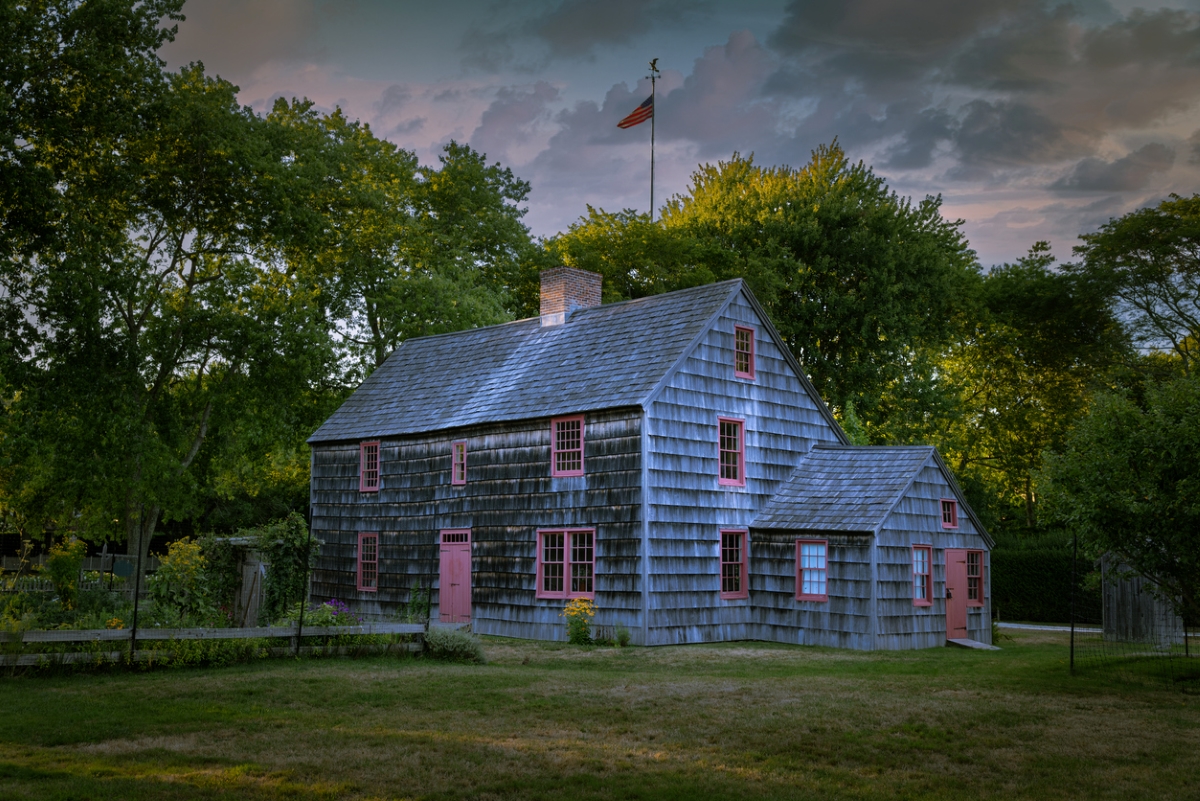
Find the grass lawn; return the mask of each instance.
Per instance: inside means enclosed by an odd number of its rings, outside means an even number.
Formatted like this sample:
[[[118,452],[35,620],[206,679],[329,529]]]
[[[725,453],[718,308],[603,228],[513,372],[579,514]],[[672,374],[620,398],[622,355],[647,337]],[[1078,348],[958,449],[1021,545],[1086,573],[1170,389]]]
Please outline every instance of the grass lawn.
[[[752,643],[648,649],[589,648],[487,639],[488,666],[447,665],[418,659],[267,661],[236,667],[51,678],[0,679],[0,799],[428,799],[1007,798],[1200,798],[1200,696],[1158,682],[1122,683],[1102,675],[1068,676],[1064,634],[1015,631],[999,653],[948,649],[876,654]]]

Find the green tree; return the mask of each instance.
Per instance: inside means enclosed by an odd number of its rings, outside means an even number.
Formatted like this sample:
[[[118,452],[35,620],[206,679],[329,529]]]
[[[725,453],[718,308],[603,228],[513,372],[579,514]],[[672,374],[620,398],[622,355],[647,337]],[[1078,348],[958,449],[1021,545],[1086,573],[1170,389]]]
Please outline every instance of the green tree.
[[[10,263],[4,275],[4,306],[28,324],[5,332],[21,376],[6,419],[5,462],[17,472],[37,463],[43,486],[52,487],[59,526],[81,526],[89,537],[124,537],[143,556],[163,512],[187,514],[195,500],[196,481],[192,466],[211,434],[240,414],[239,402],[256,395],[281,405],[307,389],[311,377],[329,369],[332,353],[318,304],[319,284],[313,276],[286,269],[281,253],[320,232],[321,210],[289,201],[313,195],[307,184],[315,178],[294,168],[295,137],[237,105],[234,87],[193,67],[168,78],[165,92],[144,110],[152,125],[130,131],[120,141],[121,168],[112,181],[70,199],[54,246]]]
[[[1171,352],[1177,355],[1182,372],[1192,374],[1200,354],[1200,239],[1200,194],[1188,198],[1173,195],[1155,207],[1139,210],[1110,221],[1094,233],[1081,236],[1083,243],[1075,249],[1079,262],[1066,268],[1105,292],[1137,343],[1145,350]]]
[[[868,166],[850,163],[837,143],[818,148],[805,168],[762,168],[736,154],[730,161],[701,167],[693,176],[691,192],[669,200],[658,223],[628,212],[615,215],[596,210],[546,247],[566,263],[601,271],[617,296],[635,296],[733,277],[745,278],[824,398],[838,409],[851,400],[868,429],[882,424],[889,409],[885,396],[900,384],[928,379],[931,365],[921,354],[944,345],[978,274],[974,257],[959,230],[960,222],[942,219],[938,197],[913,203],[896,195]]]
[[[1097,396],[1088,415],[1071,432],[1062,453],[1046,456],[1046,506],[1053,519],[1075,532],[1088,556],[1116,553],[1126,565],[1157,584],[1165,597],[1173,601],[1180,612],[1194,617],[1200,597],[1200,488],[1200,379],[1185,375],[1148,390],[1142,406],[1125,394],[1107,393]]]
[[[119,143],[146,125],[145,108],[163,88],[161,62],[154,53],[163,42],[173,39],[177,27],[162,27],[162,23],[180,20],[183,0],[88,2],[81,0],[30,0],[19,2],[0,2],[0,263],[29,255],[52,242],[62,225],[70,220],[68,211],[74,199],[117,177],[123,163]]]
[[[938,363],[940,381],[954,397],[953,413],[946,416],[936,440],[961,476],[971,476],[973,484],[987,488],[981,508],[991,511],[989,523],[995,526],[1022,525],[1027,529],[1036,526],[1036,478],[1046,449],[1060,450],[1073,423],[1086,411],[1091,394],[1104,382],[1106,373],[1127,355],[1123,329],[1110,313],[1105,297],[1076,275],[1056,270],[1048,242],[1037,242],[1021,260],[992,269],[978,287],[978,303],[955,341]]]

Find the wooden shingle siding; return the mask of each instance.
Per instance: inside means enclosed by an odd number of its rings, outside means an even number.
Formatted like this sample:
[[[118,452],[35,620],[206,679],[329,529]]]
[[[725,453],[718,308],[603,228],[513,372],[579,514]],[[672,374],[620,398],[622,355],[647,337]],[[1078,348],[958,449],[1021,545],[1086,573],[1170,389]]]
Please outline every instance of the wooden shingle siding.
[[[984,588],[984,607],[968,607],[968,637],[991,644],[990,549],[973,520],[960,509],[957,529],[943,529],[941,514],[941,499],[953,497],[953,490],[934,458],[930,456],[884,523],[878,534],[878,621],[877,647],[883,649],[902,649],[941,646],[946,638],[945,563],[947,547],[984,550],[985,575]],[[932,604],[926,608],[913,606],[912,546],[917,544],[931,545],[933,550],[932,578],[933,582]]]
[[[382,440],[380,492],[367,494],[357,492],[357,443],[314,445],[313,480],[314,535],[325,543],[312,587],[316,601],[336,597],[377,615],[395,614],[407,601],[416,582],[433,591],[434,616],[438,607],[438,532],[449,527],[472,530],[472,625],[476,632],[543,639],[565,639],[565,626],[559,615],[564,602],[535,599],[536,531],[547,528],[595,528],[597,625],[638,628],[641,604],[640,548],[641,409],[622,409],[586,414],[584,476],[559,478],[550,477],[550,422],[545,418]],[[361,594],[354,587],[355,545],[361,530],[379,531],[379,591]],[[451,441],[467,441],[470,456],[466,485],[451,485]]]
[[[826,414],[810,396],[747,299],[739,293],[669,378],[647,410],[650,537],[650,591],[649,642],[656,644],[729,640],[755,636],[756,580],[757,541],[750,535],[749,600],[721,600],[719,582],[720,529],[747,529],[756,512],[790,474],[798,457],[818,441],[840,442]],[[718,485],[718,416],[745,420],[745,488]],[[755,380],[734,380],[734,327],[739,324],[757,328]]]
[[[754,600],[753,621],[748,631],[753,639],[859,649],[872,649],[872,612],[870,600],[871,575],[870,556],[872,539],[869,535],[838,532],[758,533],[757,543],[751,552],[750,593]],[[827,601],[796,600],[796,543],[797,539],[827,539]]]

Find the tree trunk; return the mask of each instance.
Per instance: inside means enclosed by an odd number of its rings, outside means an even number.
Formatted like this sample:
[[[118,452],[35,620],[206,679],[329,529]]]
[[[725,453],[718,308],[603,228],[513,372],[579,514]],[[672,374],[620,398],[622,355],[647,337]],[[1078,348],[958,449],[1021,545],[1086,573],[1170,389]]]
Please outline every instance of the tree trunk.
[[[161,509],[156,505],[148,506],[132,498],[128,498],[126,504],[126,518],[127,552],[134,560],[134,570],[140,569],[140,574],[134,576],[135,586],[146,587],[145,577],[150,545]]]
[[[1032,529],[1035,524],[1034,496],[1032,492],[1030,476],[1026,475],[1024,480],[1025,482],[1025,499],[1026,521],[1026,527]]]

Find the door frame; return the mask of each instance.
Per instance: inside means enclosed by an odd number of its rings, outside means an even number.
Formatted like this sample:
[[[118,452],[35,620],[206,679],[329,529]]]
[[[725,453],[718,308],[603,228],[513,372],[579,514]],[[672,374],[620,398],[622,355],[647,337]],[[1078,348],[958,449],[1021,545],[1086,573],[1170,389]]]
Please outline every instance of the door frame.
[[[472,619],[472,544],[471,529],[443,529],[439,531],[439,621],[446,623],[470,623]],[[459,609],[457,605],[461,597],[465,602],[465,611]],[[460,571],[464,580],[455,583],[456,571]],[[464,583],[466,588],[462,590],[451,590],[450,587],[461,587]]]

